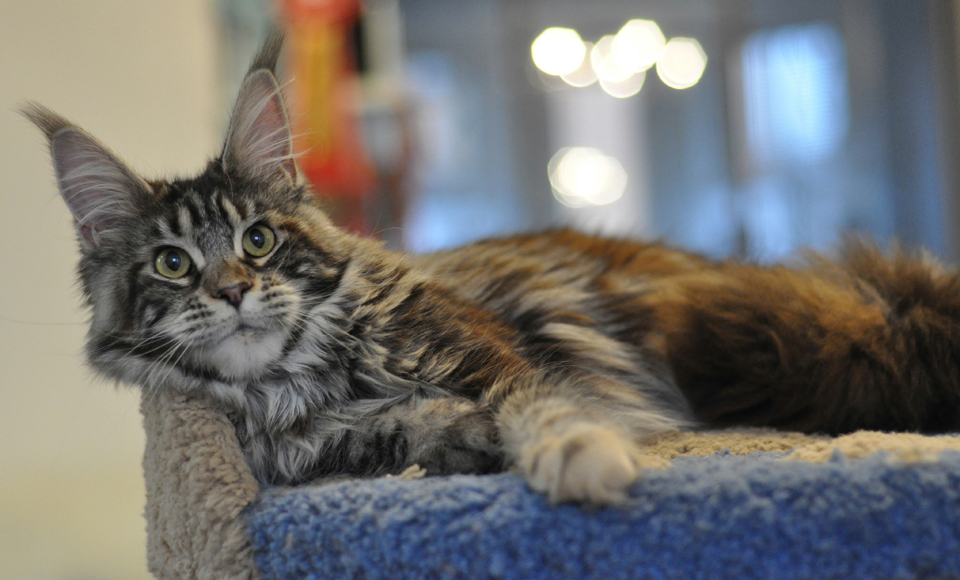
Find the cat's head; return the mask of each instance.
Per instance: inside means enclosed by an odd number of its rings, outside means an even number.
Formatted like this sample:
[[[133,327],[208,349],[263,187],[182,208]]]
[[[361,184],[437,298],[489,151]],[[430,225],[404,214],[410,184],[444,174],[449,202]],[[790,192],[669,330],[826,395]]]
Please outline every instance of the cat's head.
[[[317,206],[296,165],[288,120],[274,71],[281,40],[277,37],[266,44],[243,82],[221,154],[195,178],[148,181],[140,177],[91,135],[42,106],[30,105],[23,112],[47,135],[60,192],[74,217],[81,249],[80,282],[93,314],[87,349],[92,365],[109,376],[141,384],[171,383],[189,385],[191,379],[251,380],[268,373],[301,334],[306,312],[331,296],[340,285],[352,238],[333,226]]]

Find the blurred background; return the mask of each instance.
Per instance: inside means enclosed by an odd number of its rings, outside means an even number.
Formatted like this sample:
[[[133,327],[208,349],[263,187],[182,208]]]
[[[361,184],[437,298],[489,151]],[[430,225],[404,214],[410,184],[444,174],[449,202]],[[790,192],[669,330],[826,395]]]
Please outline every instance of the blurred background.
[[[332,215],[347,228],[384,239],[391,246],[421,253],[509,232],[568,225],[599,233],[665,241],[715,258],[738,257],[763,262],[785,259],[806,246],[829,251],[847,231],[924,246],[951,263],[960,259],[960,95],[958,91],[958,4],[952,0],[365,0],[76,0],[0,0],[0,229],[4,245],[0,298],[0,578],[99,579],[146,578],[140,464],[143,443],[135,390],[99,382],[83,368],[80,354],[86,320],[73,279],[77,255],[69,214],[58,197],[42,137],[14,109],[29,98],[50,106],[95,134],[147,177],[196,172],[216,150],[239,82],[259,42],[273,24],[289,31],[282,69],[303,168]]]

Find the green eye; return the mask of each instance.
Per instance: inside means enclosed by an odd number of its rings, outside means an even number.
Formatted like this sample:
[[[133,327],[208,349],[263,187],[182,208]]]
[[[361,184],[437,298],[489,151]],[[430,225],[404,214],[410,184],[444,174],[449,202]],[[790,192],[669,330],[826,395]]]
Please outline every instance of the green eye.
[[[155,262],[155,266],[158,273],[167,278],[176,279],[183,277],[190,270],[191,261],[188,254],[183,250],[176,248],[165,248],[158,253]]]
[[[256,224],[248,229],[244,234],[242,241],[243,249],[252,256],[257,257],[261,257],[266,255],[273,249],[276,240],[274,232],[269,228],[262,224]]]

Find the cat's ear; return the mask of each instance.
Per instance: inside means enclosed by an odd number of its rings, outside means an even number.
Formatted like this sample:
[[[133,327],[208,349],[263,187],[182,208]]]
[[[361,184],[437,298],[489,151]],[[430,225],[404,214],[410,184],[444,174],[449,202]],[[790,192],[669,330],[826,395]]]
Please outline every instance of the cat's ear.
[[[249,178],[270,177],[285,177],[293,183],[298,182],[299,176],[294,156],[292,135],[280,88],[275,77],[275,69],[282,42],[282,34],[273,34],[267,41],[255,59],[241,87],[237,102],[233,111],[222,155],[224,167]]]
[[[119,158],[92,136],[50,110],[34,102],[21,108],[21,112],[43,131],[48,139],[53,163],[61,195],[76,221],[82,248],[91,249],[100,246],[103,240],[113,234],[118,226],[138,214],[140,205],[150,197],[150,186],[125,165]]]

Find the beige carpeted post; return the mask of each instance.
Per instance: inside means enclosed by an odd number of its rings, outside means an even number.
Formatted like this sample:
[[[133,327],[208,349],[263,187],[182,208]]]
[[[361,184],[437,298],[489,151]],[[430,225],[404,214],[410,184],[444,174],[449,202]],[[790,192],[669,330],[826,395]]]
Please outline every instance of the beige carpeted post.
[[[225,416],[200,402],[172,392],[144,392],[140,406],[146,435],[146,447],[143,463],[147,497],[146,508],[148,569],[159,580],[210,580],[217,579],[256,580],[258,575],[242,512],[257,496],[258,486],[243,458],[232,426]]]

